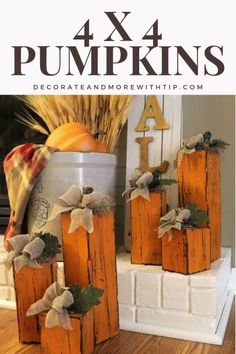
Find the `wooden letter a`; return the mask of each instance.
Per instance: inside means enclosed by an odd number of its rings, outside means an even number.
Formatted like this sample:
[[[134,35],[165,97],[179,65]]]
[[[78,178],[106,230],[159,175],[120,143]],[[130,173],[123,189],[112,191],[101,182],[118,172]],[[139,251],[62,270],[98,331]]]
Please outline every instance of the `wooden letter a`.
[[[160,130],[169,129],[169,125],[166,122],[163,116],[157,100],[156,96],[152,95],[151,96],[147,96],[147,100],[146,103],[145,108],[138,124],[135,130],[139,132],[142,131],[147,131],[150,129],[148,125],[146,125],[146,122],[148,118],[154,118],[156,123],[153,128],[155,130]]]

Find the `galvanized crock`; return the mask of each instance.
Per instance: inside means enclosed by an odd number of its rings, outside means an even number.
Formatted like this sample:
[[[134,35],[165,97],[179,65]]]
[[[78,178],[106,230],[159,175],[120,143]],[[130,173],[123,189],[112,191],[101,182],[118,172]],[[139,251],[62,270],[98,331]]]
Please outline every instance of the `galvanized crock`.
[[[41,232],[49,232],[58,237],[61,243],[61,235],[60,218],[46,222],[49,216],[53,206],[59,196],[63,194],[73,183],[81,187],[84,185],[92,185],[95,190],[103,192],[113,197],[115,196],[116,156],[108,153],[70,152],[55,152],[40,175],[31,195],[28,206],[27,219],[29,233]]]

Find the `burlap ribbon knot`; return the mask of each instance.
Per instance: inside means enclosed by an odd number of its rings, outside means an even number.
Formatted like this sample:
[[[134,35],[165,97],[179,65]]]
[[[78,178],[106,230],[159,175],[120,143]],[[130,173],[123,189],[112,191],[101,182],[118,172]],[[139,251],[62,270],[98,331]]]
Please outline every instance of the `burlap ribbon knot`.
[[[18,272],[26,265],[35,268],[41,268],[40,264],[37,262],[37,258],[41,256],[43,251],[45,247],[45,243],[38,237],[32,240],[29,234],[21,234],[8,239],[8,241],[11,246],[13,250],[9,252],[5,263],[8,268],[12,267],[13,260],[14,262],[15,271]]]
[[[45,323],[45,327],[50,328],[55,326],[59,326],[64,328],[67,330],[72,330],[69,315],[67,309],[70,306],[74,303],[74,298],[70,291],[62,289],[58,282],[54,282],[46,291],[42,299],[39,300],[30,306],[30,307],[27,311],[26,316],[30,316],[38,314],[44,311],[48,311],[46,316]]]
[[[153,180],[153,175],[151,172],[147,172],[143,173],[139,169],[135,169],[129,178],[130,188],[126,189],[123,193],[122,196],[127,195],[131,197],[127,200],[129,201],[134,199],[140,196],[141,197],[147,200],[149,200],[149,191],[148,186]]]
[[[194,152],[195,150],[195,148],[198,143],[202,143],[204,142],[204,138],[202,133],[199,133],[184,140],[183,143],[183,147],[179,150],[177,158],[178,162],[178,164],[180,164],[182,160],[184,154],[190,154]]]
[[[171,229],[175,229],[180,230],[182,229],[182,225],[184,221],[189,219],[190,215],[190,213],[189,209],[185,209],[177,208],[178,209],[173,209],[167,213],[167,214],[160,218],[160,222],[161,224],[158,228],[158,238],[161,238],[167,231],[169,238],[169,242],[172,238],[172,234]]]
[[[108,197],[104,197],[100,192],[92,191],[91,193],[85,194],[76,185],[72,185],[67,192],[60,196],[58,200],[55,204],[51,213],[49,220],[53,219],[59,214],[64,212],[71,211],[71,221],[68,233],[71,233],[75,230],[80,226],[83,226],[89,233],[93,232],[93,222],[92,217],[93,211],[99,212],[99,211],[103,212],[107,210],[111,209],[112,203],[112,198]],[[90,186],[85,186],[83,190],[87,189],[88,191]]]

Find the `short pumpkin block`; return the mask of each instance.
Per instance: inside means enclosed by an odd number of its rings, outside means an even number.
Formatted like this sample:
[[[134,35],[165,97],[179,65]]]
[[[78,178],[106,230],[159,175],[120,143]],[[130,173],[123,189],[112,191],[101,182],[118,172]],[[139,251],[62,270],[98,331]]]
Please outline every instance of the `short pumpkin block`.
[[[13,274],[17,308],[18,329],[19,341],[23,343],[40,342],[39,324],[39,320],[38,316],[34,316],[26,317],[26,312],[31,305],[37,301],[42,298],[46,290],[51,284],[57,280],[57,263],[55,258],[52,263],[41,263],[41,268],[36,269],[31,267],[25,266],[17,273],[15,271],[13,266]]]
[[[166,191],[161,191],[157,192],[153,192],[149,193],[149,201],[141,197],[136,198],[130,201],[131,229],[131,262],[134,264],[147,264],[160,265],[162,262],[162,241],[157,236],[157,229],[160,224],[160,217],[164,215],[167,211],[166,196]]]
[[[221,210],[220,165],[220,157],[219,152],[213,151],[196,151],[191,154],[184,154],[181,162],[178,168],[178,176],[179,196],[180,206],[184,207],[189,203],[195,203],[197,207],[206,211],[207,211],[209,218],[209,224],[211,235],[211,262],[220,258],[221,254]]]
[[[101,215],[93,215],[93,219],[94,231],[90,234],[81,226],[72,233],[68,233],[70,222],[70,213],[61,213],[63,252],[64,262],[65,284],[68,285],[75,284],[81,287],[85,287],[90,283],[95,287],[103,289],[104,293],[100,298],[100,304],[94,307],[94,320],[96,344],[101,342],[118,334],[119,325],[118,314],[117,289],[116,261],[115,246],[114,219],[113,212],[109,212]]]
[[[41,340],[40,348],[42,354],[90,354],[94,353],[94,339],[93,316],[93,309],[83,315],[77,314],[69,314],[72,330],[67,330],[61,327],[56,326],[51,328],[45,328],[45,321],[46,313],[40,314]]]
[[[171,271],[184,274],[190,274],[210,269],[210,228],[187,228],[182,231],[179,231],[175,229],[172,229],[172,238],[170,241],[167,233],[164,234],[162,238],[162,266],[163,270]]]

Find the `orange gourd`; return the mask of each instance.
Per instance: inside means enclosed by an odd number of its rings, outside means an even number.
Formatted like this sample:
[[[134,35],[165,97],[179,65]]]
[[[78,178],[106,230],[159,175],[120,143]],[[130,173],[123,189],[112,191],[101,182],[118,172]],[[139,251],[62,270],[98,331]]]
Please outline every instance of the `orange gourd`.
[[[107,147],[101,142],[97,140],[97,151],[100,152],[108,152],[107,149]]]
[[[71,123],[66,123],[62,125],[57,128],[50,134],[45,143],[46,146],[50,146],[56,148],[63,151],[72,151],[93,152],[107,152],[107,149],[105,145],[99,141],[95,139],[90,130],[86,126],[81,123],[77,122],[69,122]]]

